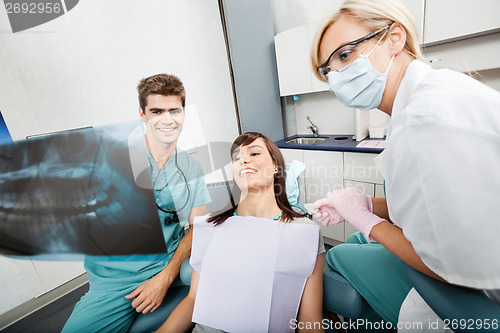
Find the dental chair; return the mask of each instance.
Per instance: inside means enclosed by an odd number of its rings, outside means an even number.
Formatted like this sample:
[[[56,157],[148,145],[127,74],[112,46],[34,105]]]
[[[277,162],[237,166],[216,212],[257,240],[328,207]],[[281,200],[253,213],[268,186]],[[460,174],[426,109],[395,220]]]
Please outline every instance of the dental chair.
[[[420,295],[430,307],[445,323],[449,323],[450,328],[455,332],[500,332],[500,305],[494,302],[479,290],[462,287],[441,282],[426,275],[405,264],[405,269],[411,283]],[[486,319],[489,319],[490,326],[489,329],[484,328]],[[482,324],[479,329],[477,324]],[[496,321],[496,325],[492,324]]]
[[[332,324],[339,321],[338,315],[342,316],[346,326],[339,327],[352,327],[347,324],[352,321],[356,324],[357,329],[353,330],[352,329],[342,330],[340,332],[358,333],[359,332],[367,333],[376,332],[382,332],[387,333],[392,332],[396,332],[396,330],[371,329],[367,327],[367,321],[372,322],[382,322],[383,320],[368,304],[366,301],[344,277],[337,272],[333,271],[326,267],[323,272],[323,308],[324,318],[332,322],[329,327],[336,327]],[[364,320],[358,325],[357,319],[362,319]],[[328,333],[337,331],[330,329]]]
[[[337,272],[329,270],[327,266],[323,273],[323,308],[325,313],[330,317],[332,313],[341,315],[353,319],[359,317],[362,312],[366,309],[367,303],[364,299],[344,277]]]

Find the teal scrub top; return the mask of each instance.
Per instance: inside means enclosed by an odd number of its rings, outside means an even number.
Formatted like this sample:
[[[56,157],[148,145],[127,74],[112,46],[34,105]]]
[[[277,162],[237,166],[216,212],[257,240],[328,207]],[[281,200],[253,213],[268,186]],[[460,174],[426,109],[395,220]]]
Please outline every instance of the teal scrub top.
[[[91,288],[96,289],[107,289],[118,290],[134,283],[142,283],[159,272],[166,266],[176,250],[180,240],[184,234],[184,227],[188,220],[191,208],[205,205],[211,201],[204,179],[203,171],[199,164],[185,152],[178,148],[176,152],[159,172],[153,157],[148,150],[148,157],[151,168],[152,181],[156,203],[163,209],[170,211],[176,209],[180,222],[167,225],[164,217],[173,216],[158,209],[159,220],[162,226],[163,234],[168,252],[162,254],[100,257],[86,256],[84,266],[87,271]],[[184,173],[189,187],[189,197],[185,179],[180,170]]]

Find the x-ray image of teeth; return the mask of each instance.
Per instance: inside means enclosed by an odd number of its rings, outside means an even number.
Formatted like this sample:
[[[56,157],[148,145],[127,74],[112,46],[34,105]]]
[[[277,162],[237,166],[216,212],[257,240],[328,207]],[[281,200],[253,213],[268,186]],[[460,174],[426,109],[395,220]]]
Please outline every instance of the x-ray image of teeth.
[[[94,129],[90,128],[64,132],[0,145],[0,254],[19,255],[56,254],[121,255],[162,253],[167,251],[151,186],[141,187],[136,185],[132,171],[128,135],[141,124],[134,122]],[[147,160],[146,150],[134,149],[136,153],[143,151],[144,155],[133,157]]]

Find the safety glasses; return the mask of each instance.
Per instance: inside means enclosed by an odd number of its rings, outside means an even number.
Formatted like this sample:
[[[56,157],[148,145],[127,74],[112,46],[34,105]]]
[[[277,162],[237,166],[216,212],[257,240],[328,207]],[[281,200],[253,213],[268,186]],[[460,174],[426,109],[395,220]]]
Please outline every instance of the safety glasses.
[[[343,68],[351,63],[357,59],[359,55],[363,53],[366,47],[366,43],[363,43],[383,32],[387,31],[390,27],[390,24],[363,37],[343,45],[334,50],[330,55],[326,61],[317,68],[318,72],[323,79],[323,80],[328,81],[327,74],[332,71],[337,71]]]

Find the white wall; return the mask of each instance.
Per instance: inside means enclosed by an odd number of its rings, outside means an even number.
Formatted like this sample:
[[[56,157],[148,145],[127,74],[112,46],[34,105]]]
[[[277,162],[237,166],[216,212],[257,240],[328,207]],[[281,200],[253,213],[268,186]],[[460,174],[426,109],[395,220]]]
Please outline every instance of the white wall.
[[[297,134],[309,134],[313,133],[307,127],[310,125],[306,118],[308,114],[312,121],[318,128],[320,134],[354,134],[355,124],[355,113],[353,109],[345,106],[340,103],[333,93],[326,91],[300,95],[298,101],[295,101],[295,112],[296,116]]]
[[[237,130],[231,84],[217,0],[197,1],[150,0],[146,2],[138,0],[79,1],[75,8],[61,17],[38,27],[15,34],[9,33],[10,28],[5,10],[0,10],[0,89],[0,107],[13,139],[21,139],[29,135],[61,130],[91,125],[96,126],[138,119],[137,84],[141,78],[161,72],[177,74],[183,81],[187,91],[187,103],[196,105],[208,141],[232,140],[238,135]]]

